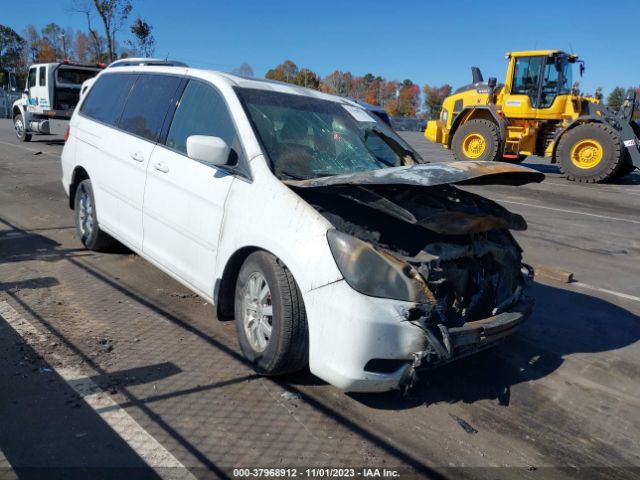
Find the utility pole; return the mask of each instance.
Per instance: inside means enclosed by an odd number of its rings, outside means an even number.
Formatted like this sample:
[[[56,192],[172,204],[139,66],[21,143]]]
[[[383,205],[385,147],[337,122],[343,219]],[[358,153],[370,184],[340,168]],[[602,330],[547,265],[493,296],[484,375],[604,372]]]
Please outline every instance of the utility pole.
[[[63,60],[67,58],[66,45],[66,40],[64,32],[63,31],[60,35],[61,40],[62,38],[63,46]]]

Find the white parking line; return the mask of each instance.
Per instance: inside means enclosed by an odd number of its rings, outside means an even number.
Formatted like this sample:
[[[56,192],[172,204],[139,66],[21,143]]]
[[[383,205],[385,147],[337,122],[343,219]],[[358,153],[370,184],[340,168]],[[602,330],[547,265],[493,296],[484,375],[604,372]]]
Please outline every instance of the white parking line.
[[[549,207],[545,206],[532,204],[521,202],[507,200],[497,197],[491,197],[496,201],[506,203],[513,204],[535,208],[568,213],[581,215],[604,219],[609,220],[618,221],[635,224],[640,224],[639,220],[626,219],[622,218],[596,214],[593,213],[583,212],[572,210]]]
[[[636,184],[620,185],[613,185],[609,184],[605,185],[600,184],[582,185],[574,183],[574,185],[577,185],[581,188],[587,189],[589,188],[595,191],[601,191],[611,193],[621,193],[640,196],[640,185]],[[546,186],[554,186],[566,189],[571,183],[567,181],[551,181],[548,177],[544,182],[537,185]],[[531,186],[535,186],[533,183]]]
[[[55,367],[52,364],[51,368],[71,386],[83,399],[161,478],[172,479],[177,478],[195,480],[194,476],[188,471],[184,465],[167,450],[108,395],[103,392],[98,385],[77,369],[69,366]],[[10,305],[5,301],[0,301],[0,316],[23,338],[25,342],[36,348],[35,340],[42,341],[47,339],[37,328],[23,317]],[[62,365],[62,357],[56,356],[56,360]]]
[[[18,478],[10,463],[0,448],[0,478],[3,480],[18,480]]]
[[[594,286],[580,282],[573,282],[569,285],[571,285],[611,295],[621,298],[633,301],[640,303],[640,297],[635,296],[616,291],[606,289]]]

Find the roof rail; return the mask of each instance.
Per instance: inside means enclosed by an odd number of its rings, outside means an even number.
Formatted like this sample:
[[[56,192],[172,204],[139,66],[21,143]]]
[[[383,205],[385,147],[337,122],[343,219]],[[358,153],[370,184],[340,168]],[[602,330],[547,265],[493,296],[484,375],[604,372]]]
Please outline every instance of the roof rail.
[[[122,59],[116,60],[108,65],[107,68],[119,67],[134,66],[169,66],[188,67],[188,65],[180,61],[149,58],[124,58]]]

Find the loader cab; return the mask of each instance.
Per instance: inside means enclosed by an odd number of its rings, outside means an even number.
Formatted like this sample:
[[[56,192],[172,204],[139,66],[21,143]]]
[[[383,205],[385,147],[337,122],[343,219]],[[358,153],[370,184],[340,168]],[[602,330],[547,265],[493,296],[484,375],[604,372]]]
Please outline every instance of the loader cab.
[[[506,116],[512,118],[524,118],[557,119],[565,110],[565,106],[572,89],[573,81],[572,66],[578,61],[577,57],[560,51],[544,51],[512,52],[507,54],[509,63],[502,102],[503,110]]]

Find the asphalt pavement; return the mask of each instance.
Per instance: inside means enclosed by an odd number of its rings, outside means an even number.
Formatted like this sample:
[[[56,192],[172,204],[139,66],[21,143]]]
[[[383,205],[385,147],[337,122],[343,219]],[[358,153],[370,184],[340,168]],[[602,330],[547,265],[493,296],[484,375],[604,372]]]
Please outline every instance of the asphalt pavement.
[[[544,183],[519,187],[473,187],[528,219],[529,230],[515,233],[527,261],[573,272],[576,282],[564,285],[539,277],[529,292],[537,299],[534,314],[515,337],[488,351],[431,372],[406,399],[396,393],[347,395],[305,372],[278,378],[257,377],[240,355],[233,323],[217,321],[212,307],[124,247],[100,254],[81,249],[62,187],[59,159],[63,141],[56,137],[38,137],[23,145],[14,138],[9,120],[0,120],[0,478],[235,478],[248,476],[237,468],[296,468],[299,477],[320,477],[317,467],[354,467],[362,477],[365,468],[396,471],[404,478],[419,475],[435,478],[636,478],[640,473],[640,259],[640,175],[634,174],[614,185],[577,185],[563,179],[556,167],[539,158],[523,162],[547,174]],[[418,132],[402,133],[424,157],[436,161],[451,161],[449,152],[427,142]]]

